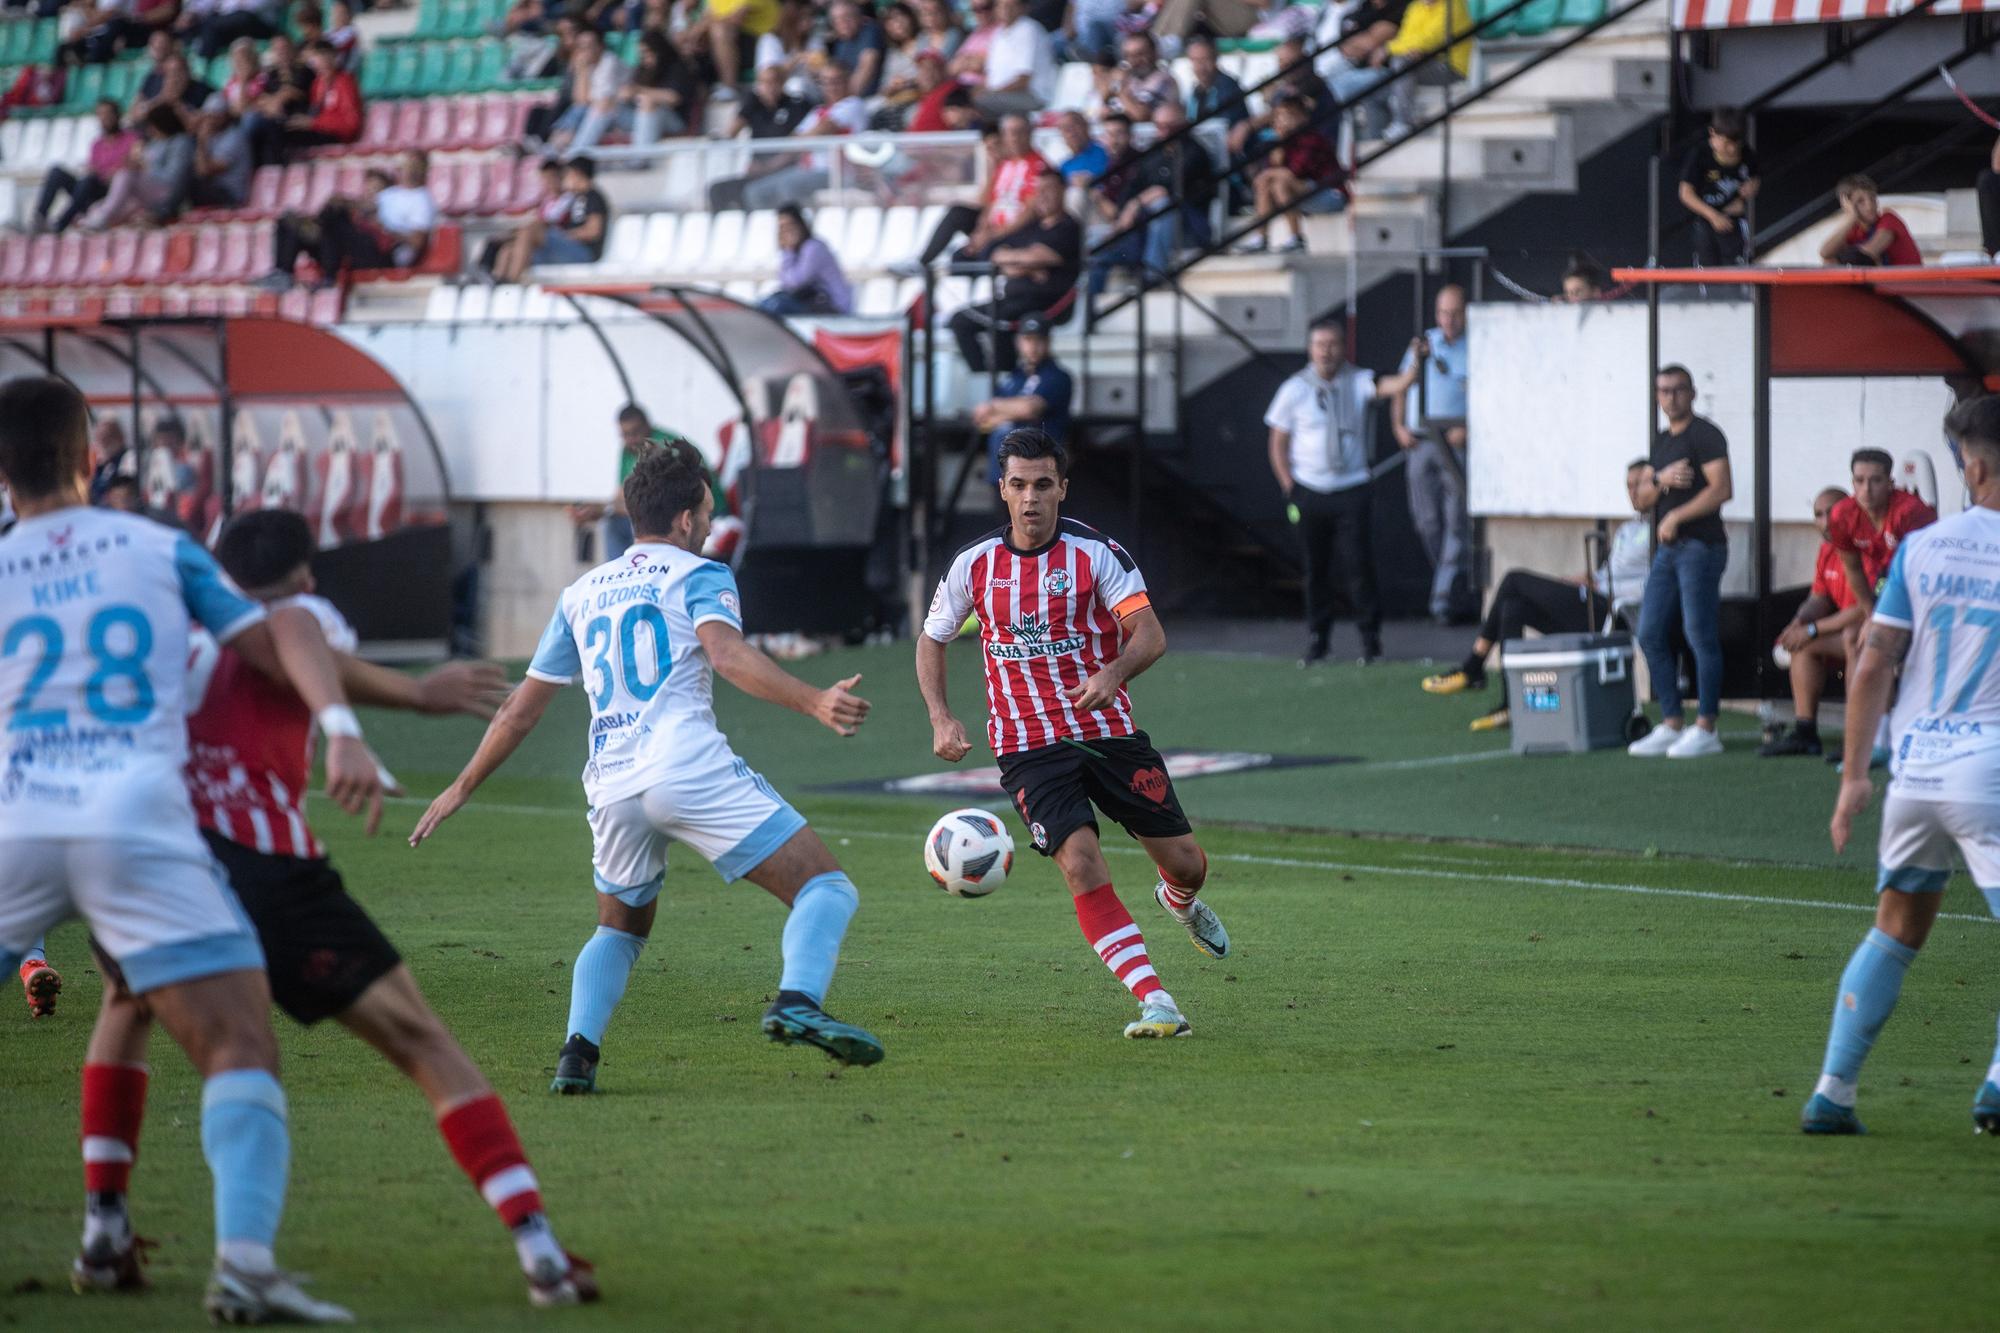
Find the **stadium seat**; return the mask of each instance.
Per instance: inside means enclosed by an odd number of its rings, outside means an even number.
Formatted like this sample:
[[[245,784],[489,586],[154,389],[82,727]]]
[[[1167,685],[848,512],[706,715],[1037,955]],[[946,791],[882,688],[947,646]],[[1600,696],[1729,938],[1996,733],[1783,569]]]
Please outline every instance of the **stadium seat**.
[[[28,122],[12,118],[0,123],[0,162],[12,167],[21,167],[21,144]]]
[[[741,211],[732,209],[714,213],[710,221],[706,252],[706,268],[720,272],[734,272],[743,268],[740,253],[743,245],[745,216]]]
[[[169,238],[177,233],[155,229],[147,231],[140,236],[131,277],[132,281],[140,283],[159,281],[165,276]]]
[[[841,257],[846,265],[859,267],[872,265],[880,238],[883,222],[882,209],[872,206],[861,206],[849,209]]]
[[[312,177],[312,166],[304,163],[294,163],[284,168],[278,203],[279,208],[284,211],[303,211],[310,196]]]
[[[642,258],[646,221],[645,215],[629,214],[618,215],[613,221],[603,260],[608,269],[620,272],[629,272],[638,268]]]
[[[566,321],[573,316],[573,308],[565,301],[559,304],[558,299],[538,284],[528,284],[522,307],[521,318],[530,321],[546,321],[560,317]]]
[[[854,297],[853,314],[873,317],[893,313],[898,280],[888,277],[874,277],[854,285]]]
[[[452,322],[456,317],[460,288],[448,283],[440,283],[431,289],[427,299],[424,319],[429,322]]]
[[[460,322],[477,323],[486,319],[490,308],[492,289],[484,285],[468,285],[460,290],[457,317]]]
[[[337,164],[334,192],[337,197],[356,199],[361,197],[365,189],[365,179],[368,168],[364,162],[357,160],[346,160]]]
[[[272,215],[279,211],[279,202],[284,174],[283,168],[275,165],[260,167],[253,175],[244,213],[257,216]]]
[[[413,98],[398,103],[391,142],[391,146],[418,144],[421,140],[426,112],[424,100]]]
[[[818,238],[844,260],[846,256],[845,241],[848,222],[848,211],[844,206],[830,205],[815,210],[810,216],[812,230]]]
[[[388,150],[394,145],[399,103],[393,101],[384,100],[371,102],[367,105],[363,132],[353,149],[358,152],[372,152]]]
[[[743,235],[737,251],[738,267],[759,270],[772,267],[776,264],[778,252],[776,213],[772,210],[759,210],[746,215],[743,225]]]
[[[316,214],[335,196],[339,164],[332,160],[320,159],[309,164],[309,182],[302,211]]]
[[[27,270],[30,245],[29,239],[17,233],[9,232],[0,235],[0,286],[19,286]]]
[[[678,235],[666,272],[682,275],[701,273],[708,259],[710,234],[712,223],[711,214],[697,212],[687,214],[682,217]]]
[[[754,304],[757,298],[759,285],[755,280],[739,279],[722,284],[724,294],[747,304]]]
[[[404,146],[415,146],[430,151],[441,151],[450,145],[454,121],[454,104],[451,98],[438,96],[426,99],[420,104],[425,110],[417,138],[405,142]]]
[[[109,234],[100,232],[84,236],[75,280],[82,285],[100,285],[107,281],[111,240]]]
[[[495,214],[519,213],[532,208],[539,202],[541,187],[537,163],[530,157],[516,161],[501,155],[486,160],[485,165],[487,183],[479,211]]]
[[[487,315],[488,320],[494,322],[510,322],[519,319],[525,290],[520,284],[506,284],[495,287],[492,292]]]
[[[56,239],[53,261],[46,269],[38,270],[38,276],[44,277],[49,284],[60,286],[74,285],[79,279],[82,268],[84,236],[74,226]]]
[[[877,243],[863,261],[875,266],[911,259],[918,253],[923,243],[923,238],[918,235],[918,209],[910,205],[897,205],[885,211]]]
[[[193,247],[183,275],[186,281],[193,283],[211,281],[221,266],[222,254],[222,228],[205,226],[192,230]]]
[[[647,273],[662,273],[671,271],[678,233],[680,214],[663,211],[648,215],[639,263],[640,270]]]
[[[443,144],[446,148],[459,149],[494,147],[497,141],[486,141],[481,138],[485,107],[484,100],[475,96],[460,96],[451,101],[451,124]]]
[[[517,117],[515,107],[518,100],[508,95],[489,93],[479,98],[477,103],[480,113],[479,127],[471,141],[478,147],[492,147],[516,141],[520,138],[520,122],[525,120],[525,107]]]
[[[121,228],[110,233],[107,252],[97,281],[107,283],[124,283],[130,281],[135,271],[141,234],[136,228]]]
[[[1059,111],[1083,110],[1090,102],[1094,89],[1091,65],[1082,61],[1069,61],[1060,66],[1054,96],[1050,104],[1051,109]]]

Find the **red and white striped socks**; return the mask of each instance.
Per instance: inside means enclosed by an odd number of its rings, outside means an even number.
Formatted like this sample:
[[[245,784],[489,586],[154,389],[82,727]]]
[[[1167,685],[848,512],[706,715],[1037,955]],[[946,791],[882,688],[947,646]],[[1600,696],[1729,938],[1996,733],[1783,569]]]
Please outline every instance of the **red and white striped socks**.
[[[149,1075],[145,1064],[92,1063],[83,1066],[80,1116],[86,1199],[83,1245],[88,1249],[102,1240],[119,1250],[130,1244],[130,1229],[125,1202],[144,1115]]]
[[[1107,883],[1087,893],[1075,896],[1074,903],[1082,933],[1106,965],[1142,1004],[1157,994],[1162,1001],[1171,1004],[1171,997],[1165,993],[1150,964],[1142,932],[1115,893],[1111,884]]]
[[[1206,855],[1204,850],[1201,870],[1192,883],[1185,885],[1179,884],[1162,868],[1156,866],[1163,889],[1161,896],[1170,910],[1176,913],[1185,913],[1191,908],[1205,880],[1208,866]]]
[[[537,1180],[528,1162],[500,1097],[490,1092],[452,1108],[438,1118],[439,1130],[455,1159],[502,1221],[513,1231],[524,1271],[533,1272],[536,1259],[563,1256],[546,1221]]]

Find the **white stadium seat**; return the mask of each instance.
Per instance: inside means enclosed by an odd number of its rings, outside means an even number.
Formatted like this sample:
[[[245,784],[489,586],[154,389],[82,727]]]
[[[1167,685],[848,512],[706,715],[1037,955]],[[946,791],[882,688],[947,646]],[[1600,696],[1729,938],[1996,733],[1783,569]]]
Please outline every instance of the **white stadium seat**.
[[[895,278],[880,277],[867,279],[855,288],[854,314],[873,317],[888,315],[894,313],[897,282]]]
[[[1091,66],[1087,62],[1073,61],[1064,64],[1060,69],[1050,109],[1058,111],[1081,110],[1087,105],[1094,91]]]
[[[615,217],[603,261],[608,271],[629,272],[640,266],[646,225],[645,215],[626,213]]]
[[[495,322],[507,322],[519,319],[524,297],[524,288],[518,284],[505,284],[493,289],[486,319]]]
[[[745,266],[740,255],[744,245],[745,214],[738,210],[724,210],[711,216],[705,268],[716,273],[729,273],[741,271]]]
[[[39,171],[49,165],[48,146],[51,121],[38,119],[25,123],[19,150],[18,167]]]
[[[446,283],[441,283],[431,289],[426,303],[425,320],[436,322],[452,322],[456,317],[459,294],[459,287]]]
[[[921,248],[925,238],[918,234],[919,210],[913,205],[899,205],[889,208],[884,215],[880,235],[871,253],[873,263],[877,266],[913,259]]]
[[[73,118],[50,120],[49,136],[45,147],[46,161],[52,163],[67,163],[78,155],[75,148],[77,124]]]
[[[20,150],[23,134],[29,122],[11,119],[0,123],[0,163],[15,170],[21,167]]]
[[[722,285],[725,295],[747,303],[754,304],[758,297],[759,283],[749,279],[736,279]]]
[[[845,206],[829,205],[813,211],[809,216],[814,234],[846,262],[846,236],[848,225],[848,211]]]
[[[668,271],[674,273],[688,275],[701,273],[707,263],[712,217],[703,211],[683,215]]]
[[[461,288],[457,316],[461,322],[478,323],[487,319],[490,307],[492,289],[482,284],[473,284]]]
[[[738,252],[739,267],[754,270],[761,270],[775,265],[778,252],[776,211],[767,209],[749,213],[745,218],[743,237]]]
[[[565,302],[558,305],[557,300],[539,285],[530,285],[526,288],[520,316],[525,320],[538,322],[553,319],[567,320],[574,317],[574,309]]]
[[[671,271],[679,232],[680,214],[662,211],[648,215],[639,265],[642,271],[648,273],[661,273]]]
[[[851,267],[870,267],[874,266],[883,210],[873,206],[852,207],[848,212],[847,227],[841,254],[844,264]]]

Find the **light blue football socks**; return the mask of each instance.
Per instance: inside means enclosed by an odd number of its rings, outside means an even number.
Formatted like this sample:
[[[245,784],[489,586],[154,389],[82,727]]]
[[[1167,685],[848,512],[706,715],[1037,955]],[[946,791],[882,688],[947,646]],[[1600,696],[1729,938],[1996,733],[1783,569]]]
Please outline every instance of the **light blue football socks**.
[[[240,1268],[256,1271],[272,1268],[272,1252],[283,1210],[289,1167],[289,1144],[286,1097],[276,1078],[264,1069],[237,1069],[213,1075],[202,1085],[201,1144],[213,1176],[217,1255]]]
[[[779,985],[780,991],[795,991],[810,997],[817,1004],[823,1004],[829,988],[845,931],[858,906],[858,894],[847,874],[838,871],[822,874],[807,881],[796,893],[782,936],[783,970]]]
[[[1854,1107],[1859,1073],[1864,1061],[1897,1002],[1905,975],[1917,952],[1879,929],[1871,929],[1855,952],[1841,978],[1822,1073],[1816,1092],[1841,1107]]]
[[[579,953],[573,971],[571,1001],[566,1035],[580,1035],[595,1046],[602,1046],[603,1035],[612,1014],[625,992],[630,974],[646,942],[643,937],[601,925]]]

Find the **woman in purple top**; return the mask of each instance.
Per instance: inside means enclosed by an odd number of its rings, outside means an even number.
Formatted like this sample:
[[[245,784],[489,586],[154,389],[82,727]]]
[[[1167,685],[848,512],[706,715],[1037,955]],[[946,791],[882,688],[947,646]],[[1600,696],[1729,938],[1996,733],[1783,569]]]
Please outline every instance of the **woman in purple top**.
[[[845,315],[851,313],[852,299],[850,287],[831,248],[813,234],[801,208],[788,204],[776,210],[780,252],[779,267],[779,289],[761,300],[760,308],[775,315]]]

